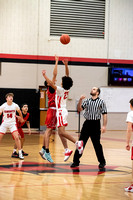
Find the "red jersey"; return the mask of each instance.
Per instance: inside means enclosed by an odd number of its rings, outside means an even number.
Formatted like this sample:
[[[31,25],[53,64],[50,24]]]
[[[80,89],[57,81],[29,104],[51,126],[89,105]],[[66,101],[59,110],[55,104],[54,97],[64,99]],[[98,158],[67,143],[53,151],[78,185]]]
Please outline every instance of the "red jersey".
[[[51,107],[56,107],[55,101],[55,97],[56,91],[54,93],[50,93],[49,88],[49,86],[47,90],[48,100],[48,105],[49,109]]]
[[[17,127],[19,128],[23,126],[26,122],[26,120],[27,122],[29,118],[29,114],[28,111],[26,115],[25,115],[22,113],[24,121],[23,123],[22,123],[17,120]]]

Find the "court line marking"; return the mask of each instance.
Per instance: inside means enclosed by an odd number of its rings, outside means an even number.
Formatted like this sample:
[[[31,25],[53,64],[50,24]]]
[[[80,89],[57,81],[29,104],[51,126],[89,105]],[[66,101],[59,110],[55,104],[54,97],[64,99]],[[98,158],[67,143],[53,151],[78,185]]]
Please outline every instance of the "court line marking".
[[[42,183],[44,184],[39,184],[35,185],[37,184],[32,184],[18,185],[19,186],[15,185],[9,185],[11,186],[7,185],[0,185],[0,188],[5,187],[9,188],[14,187],[19,187],[17,188],[22,187],[33,187],[48,186],[54,186],[63,185],[61,186],[68,185],[80,185],[78,184],[82,185],[80,184],[85,185],[101,185],[101,181],[97,183],[91,182],[86,182],[72,183],[57,183],[59,184],[55,183],[57,184],[45,183],[46,184]],[[115,182],[103,182],[102,180],[102,184],[126,184],[124,183],[129,184],[131,183],[131,181],[129,182],[130,181]]]

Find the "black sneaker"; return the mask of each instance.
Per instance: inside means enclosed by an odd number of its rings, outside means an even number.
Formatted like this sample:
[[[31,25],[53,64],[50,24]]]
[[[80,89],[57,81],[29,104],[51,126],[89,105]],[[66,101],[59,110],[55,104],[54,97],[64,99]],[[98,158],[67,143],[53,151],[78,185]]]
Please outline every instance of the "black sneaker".
[[[70,167],[73,168],[78,167],[80,165],[78,164],[73,162]]]
[[[22,152],[23,156],[28,156],[28,153],[25,153],[22,149]]]
[[[15,158],[19,158],[19,156],[17,152],[15,150],[14,154],[13,152],[11,157]]]
[[[103,169],[105,167],[106,163],[100,163],[98,167],[100,168],[98,169]]]

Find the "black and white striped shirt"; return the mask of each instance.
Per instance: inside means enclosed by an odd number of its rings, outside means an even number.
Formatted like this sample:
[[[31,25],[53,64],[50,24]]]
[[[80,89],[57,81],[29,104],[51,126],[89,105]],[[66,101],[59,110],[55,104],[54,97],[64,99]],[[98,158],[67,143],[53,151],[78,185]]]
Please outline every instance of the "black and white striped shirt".
[[[97,98],[93,100],[92,98],[88,99],[87,99],[82,103],[82,107],[84,110],[83,117],[84,115],[85,119],[90,120],[100,120],[101,118],[101,114],[107,114],[107,110],[106,105],[104,101],[98,97],[99,98]]]

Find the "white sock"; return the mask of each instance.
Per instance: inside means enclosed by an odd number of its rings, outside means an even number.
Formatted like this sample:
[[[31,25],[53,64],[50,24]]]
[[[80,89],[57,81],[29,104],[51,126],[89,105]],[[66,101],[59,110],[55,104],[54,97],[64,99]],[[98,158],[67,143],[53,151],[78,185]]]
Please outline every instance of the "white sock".
[[[19,152],[19,155],[22,154],[22,150],[17,151]]]
[[[66,148],[65,151],[66,152],[70,149]]]
[[[78,144],[79,141],[76,141],[75,144],[75,145],[79,145]]]
[[[13,153],[17,152],[16,151],[16,149],[13,149]]]

